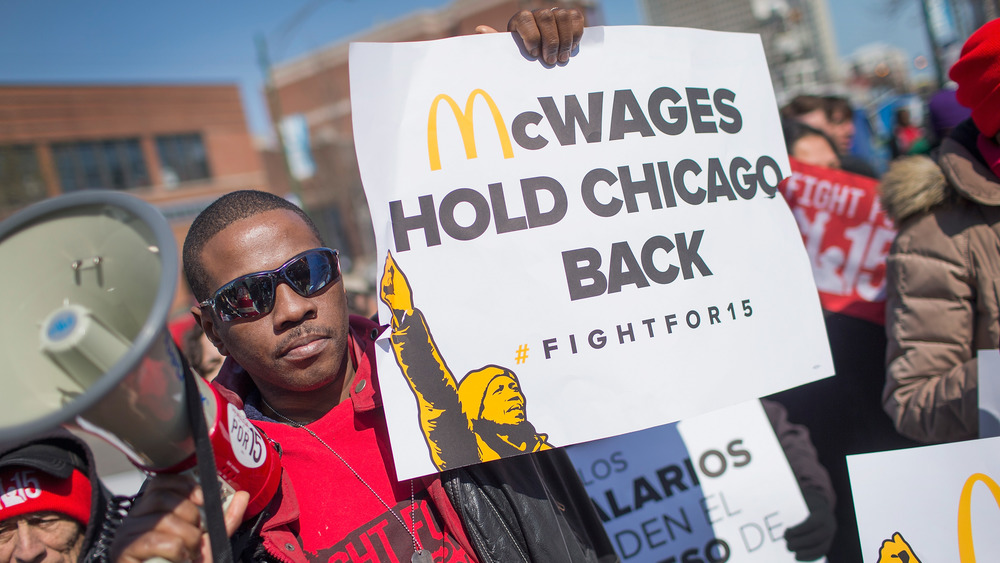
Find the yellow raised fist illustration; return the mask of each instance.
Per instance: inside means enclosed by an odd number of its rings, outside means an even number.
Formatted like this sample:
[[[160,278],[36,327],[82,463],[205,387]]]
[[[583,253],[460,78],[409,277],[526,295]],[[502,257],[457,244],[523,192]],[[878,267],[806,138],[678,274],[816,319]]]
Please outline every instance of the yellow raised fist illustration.
[[[409,283],[405,276],[398,268],[390,252],[388,252],[380,285],[380,299],[389,307],[392,314],[393,327],[397,327],[404,314],[411,312],[413,308],[413,300]]]
[[[551,449],[547,434],[539,433],[527,419],[525,398],[517,375],[507,367],[491,364],[470,371],[460,379],[453,374],[431,332],[425,316],[415,305],[411,284],[392,255],[387,253],[380,285],[380,299],[390,308],[392,315],[391,342],[396,361],[417,402],[419,419],[432,461],[439,470],[443,470],[519,454]]]
[[[878,563],[920,563],[920,561],[914,553],[910,546],[900,533],[896,532],[891,539],[884,540],[880,548]]]

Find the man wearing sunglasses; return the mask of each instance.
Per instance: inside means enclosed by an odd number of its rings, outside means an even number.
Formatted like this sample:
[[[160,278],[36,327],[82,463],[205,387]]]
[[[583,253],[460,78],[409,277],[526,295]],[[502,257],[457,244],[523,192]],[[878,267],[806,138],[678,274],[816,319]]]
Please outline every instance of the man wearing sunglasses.
[[[232,538],[234,556],[240,560],[323,561],[514,561],[609,562],[618,560],[568,457],[560,449],[456,469],[421,479],[399,481],[395,476],[374,361],[374,341],[384,328],[363,317],[349,316],[336,252],[325,247],[315,226],[300,209],[281,198],[264,192],[240,191],[220,198],[195,219],[184,245],[184,271],[199,305],[191,310],[210,340],[227,359],[214,385],[282,448],[282,489],[261,516],[242,524]],[[139,562],[158,556],[174,561],[203,560],[209,552],[200,525],[201,490],[181,478],[155,476],[121,528],[111,554],[116,561]],[[547,9],[515,15],[509,27],[520,34],[526,51],[551,63],[566,60],[582,34],[582,16],[575,10]],[[239,494],[227,512],[227,529],[231,534],[241,520],[245,501]]]

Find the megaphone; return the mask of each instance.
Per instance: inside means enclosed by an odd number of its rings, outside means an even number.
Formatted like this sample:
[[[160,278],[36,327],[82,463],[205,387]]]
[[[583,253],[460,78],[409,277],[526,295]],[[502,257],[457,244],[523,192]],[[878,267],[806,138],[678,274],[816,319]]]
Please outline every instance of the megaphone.
[[[5,307],[0,325],[0,382],[0,444],[24,439],[62,425],[96,434],[121,450],[138,468],[152,472],[181,472],[195,467],[195,440],[184,398],[186,379],[197,384],[219,477],[230,489],[248,491],[251,497],[245,519],[262,512],[280,485],[280,464],[276,447],[242,413],[199,377],[189,377],[190,370],[166,328],[178,280],[177,248],[172,230],[160,211],[138,198],[120,192],[90,191],[67,194],[34,204],[0,222],[0,263],[4,264],[0,290]]]

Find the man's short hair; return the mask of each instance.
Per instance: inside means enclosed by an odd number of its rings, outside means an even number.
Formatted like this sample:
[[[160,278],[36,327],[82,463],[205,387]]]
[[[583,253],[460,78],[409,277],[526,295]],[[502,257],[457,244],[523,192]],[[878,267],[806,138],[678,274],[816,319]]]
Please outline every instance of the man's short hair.
[[[822,138],[828,143],[835,154],[839,155],[836,145],[829,135],[823,131],[801,122],[791,119],[782,119],[782,129],[786,145],[786,150],[790,156],[793,152],[794,145],[801,139],[806,137],[817,136]]]
[[[784,106],[781,109],[780,113],[783,118],[794,119],[812,112],[819,109],[823,110],[825,115],[828,115],[828,105],[823,97],[815,95],[798,95],[791,100]]]
[[[322,245],[323,239],[314,223],[302,209],[285,199],[272,193],[254,190],[240,190],[224,195],[211,204],[196,217],[189,230],[183,246],[183,265],[185,276],[195,298],[199,303],[209,297],[211,289],[208,284],[207,274],[200,258],[205,245],[217,234],[234,222],[274,210],[289,210],[300,216]]]
[[[831,122],[835,121],[838,114],[842,117],[847,120],[853,119],[854,113],[854,109],[850,102],[847,98],[842,96],[831,95],[824,98],[826,105],[826,111],[827,117]]]

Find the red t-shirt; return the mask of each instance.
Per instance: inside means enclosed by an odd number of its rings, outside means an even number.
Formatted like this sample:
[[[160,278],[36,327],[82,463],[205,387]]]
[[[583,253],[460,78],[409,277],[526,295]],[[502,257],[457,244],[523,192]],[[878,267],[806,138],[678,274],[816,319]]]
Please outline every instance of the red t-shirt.
[[[356,372],[349,398],[307,426],[347,461],[402,520],[405,528],[337,456],[304,429],[262,418],[258,405],[259,395],[251,379],[244,370],[228,358],[213,384],[227,399],[244,408],[254,423],[282,447],[283,481],[286,495],[260,530],[266,549],[277,559],[290,562],[316,561],[409,562],[413,554],[413,541],[407,530],[412,527],[422,547],[431,553],[436,562],[459,563],[476,562],[475,555],[462,548],[472,549],[464,532],[460,518],[451,506],[439,480],[426,478],[413,481],[415,497],[412,509],[410,481],[397,482],[392,459],[384,414],[375,376],[374,339],[378,332],[367,318],[352,317],[348,350]],[[448,512],[443,517],[438,507]]]
[[[469,560],[442,524],[442,519],[428,499],[427,493],[419,479],[413,482],[415,497],[412,510],[410,481],[397,482],[390,461],[388,470],[384,460],[391,460],[389,443],[378,413],[355,413],[352,401],[344,401],[308,427],[348,462],[403,521],[404,527],[334,453],[303,429],[284,424],[255,421],[270,437],[280,443],[283,451],[281,461],[294,486],[300,510],[298,538],[309,559],[317,561],[409,561],[413,551],[413,540],[407,530],[412,528],[421,545],[440,562],[465,562]]]

